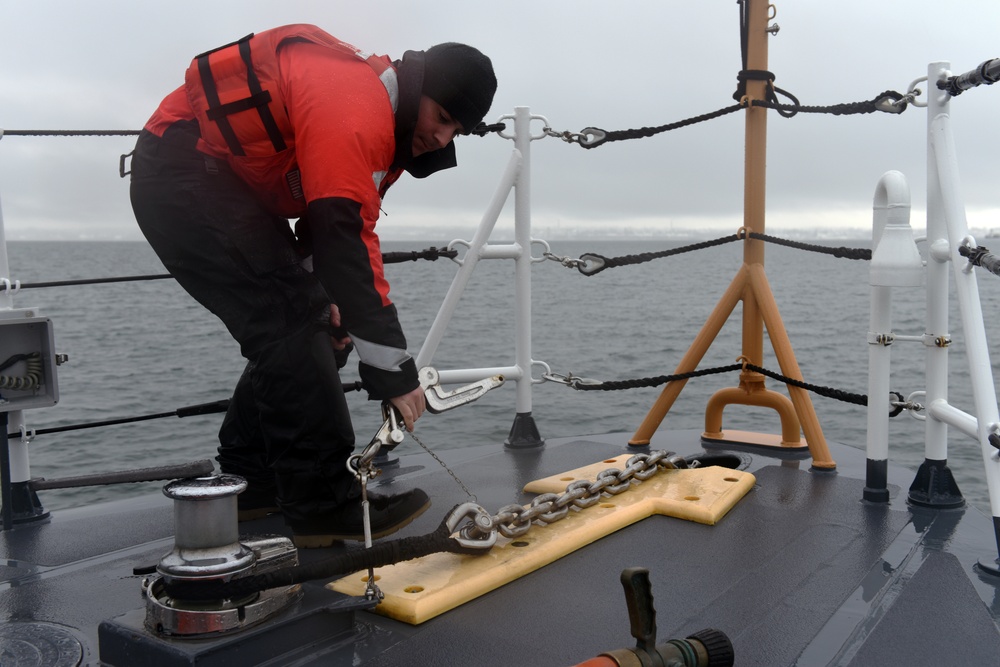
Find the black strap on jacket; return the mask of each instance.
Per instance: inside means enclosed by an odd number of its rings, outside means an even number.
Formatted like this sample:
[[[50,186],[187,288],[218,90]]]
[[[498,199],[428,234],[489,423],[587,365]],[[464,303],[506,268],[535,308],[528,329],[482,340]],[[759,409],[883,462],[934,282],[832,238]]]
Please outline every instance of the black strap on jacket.
[[[251,34],[237,41],[204,53],[196,57],[203,88],[209,105],[207,117],[218,124],[221,133],[233,155],[244,156],[245,152],[227,116],[256,108],[265,129],[276,152],[284,151],[287,147],[268,105],[272,99],[270,91],[263,90],[252,64],[250,49],[250,39],[255,35]],[[211,53],[237,45],[247,70],[247,83],[250,93],[249,97],[222,104],[208,59]]]

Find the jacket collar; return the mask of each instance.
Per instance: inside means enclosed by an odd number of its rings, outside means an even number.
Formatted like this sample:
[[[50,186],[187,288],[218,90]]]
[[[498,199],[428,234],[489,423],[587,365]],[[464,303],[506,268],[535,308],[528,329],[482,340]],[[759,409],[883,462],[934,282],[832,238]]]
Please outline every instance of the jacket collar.
[[[412,144],[422,91],[424,67],[424,51],[406,51],[401,60],[393,62],[397,72],[399,88],[399,105],[396,112],[396,124],[395,135],[396,149],[393,167],[404,169],[416,178],[424,178],[435,172],[456,166],[457,162],[454,140],[440,149],[422,154],[416,157],[412,157]]]

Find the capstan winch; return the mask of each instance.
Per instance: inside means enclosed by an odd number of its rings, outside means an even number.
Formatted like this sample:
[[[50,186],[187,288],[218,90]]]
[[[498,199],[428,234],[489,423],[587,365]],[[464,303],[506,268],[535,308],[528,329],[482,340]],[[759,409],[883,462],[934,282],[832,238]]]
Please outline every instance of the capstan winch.
[[[161,559],[156,568],[157,574],[143,581],[143,593],[146,604],[146,628],[158,634],[179,637],[198,637],[235,631],[259,623],[285,608],[301,596],[300,586],[296,585],[268,589],[239,598],[190,601],[169,597],[166,587],[173,583],[222,582],[298,564],[297,552],[288,538],[277,536],[256,537],[239,541],[236,498],[247,486],[246,481],[236,475],[221,474],[216,476],[177,480],[166,485],[162,492],[174,501],[175,544],[173,550]]]

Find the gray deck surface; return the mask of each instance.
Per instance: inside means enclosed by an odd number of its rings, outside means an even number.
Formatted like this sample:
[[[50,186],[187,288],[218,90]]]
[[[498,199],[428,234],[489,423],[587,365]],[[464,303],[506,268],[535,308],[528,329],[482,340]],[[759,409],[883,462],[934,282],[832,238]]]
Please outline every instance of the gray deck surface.
[[[606,650],[634,646],[619,576],[624,567],[649,568],[660,643],[711,627],[727,633],[734,645],[737,665],[847,665],[998,664],[1000,599],[992,582],[975,574],[973,564],[993,547],[989,520],[972,509],[935,513],[909,510],[900,500],[898,486],[906,475],[892,474],[894,502],[888,506],[861,502],[863,480],[852,476],[861,466],[845,448],[834,456],[843,463],[838,474],[811,472],[807,461],[782,463],[749,456],[758,485],[715,527],[666,517],[651,517],[416,628],[362,610],[355,615],[356,637],[326,636],[315,648],[326,653],[302,664],[387,666],[428,665],[573,665]],[[27,622],[65,625],[83,644],[86,664],[98,664],[97,622],[108,618],[122,635],[141,630],[139,580],[132,568],[151,565],[170,549],[170,506],[155,500],[114,505],[112,514],[56,516],[49,525],[13,531],[0,537],[0,573],[9,583],[0,586],[0,631]],[[603,436],[584,440],[551,441],[541,453],[473,449],[455,454],[449,465],[488,510],[528,498],[516,491],[527,481],[602,460],[623,450],[622,437]],[[388,468],[376,488],[420,486],[432,496],[432,508],[399,535],[417,535],[432,531],[448,509],[468,498],[452,478],[425,454],[405,459],[397,477]],[[289,611],[281,636],[323,626],[316,610],[337,600],[318,583],[310,585],[302,609]],[[285,531],[279,516],[241,526],[253,533]],[[217,663],[200,656],[190,664],[226,664],[224,653],[229,640],[217,642]],[[326,556],[327,550],[301,552],[306,563]],[[243,637],[245,645],[268,642],[265,627],[257,638]],[[302,635],[300,645],[317,639]],[[679,440],[668,447],[682,452]]]

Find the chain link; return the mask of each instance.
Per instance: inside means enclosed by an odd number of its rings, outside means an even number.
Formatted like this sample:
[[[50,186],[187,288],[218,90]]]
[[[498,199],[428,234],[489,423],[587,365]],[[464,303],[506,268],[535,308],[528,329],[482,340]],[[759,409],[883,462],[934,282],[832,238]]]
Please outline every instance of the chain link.
[[[545,136],[558,138],[568,143],[575,143],[588,148],[593,147],[602,143],[606,140],[606,132],[597,128],[590,127],[584,128],[580,133],[575,133],[568,131],[559,132],[554,130],[549,126],[545,126],[542,130]]]
[[[544,493],[535,497],[527,507],[514,503],[503,506],[490,519],[490,526],[473,523],[463,527],[460,532],[464,540],[486,543],[484,539],[495,531],[511,540],[527,534],[536,520],[550,525],[568,516],[571,506],[583,510],[599,503],[603,494],[616,495],[631,489],[633,479],[640,482],[647,480],[662,470],[688,468],[687,460],[677,454],[663,450],[655,450],[647,454],[639,453],[628,458],[624,469],[608,468],[598,473],[594,481],[578,480],[569,483],[562,494]],[[474,502],[478,503],[477,498],[445,463],[411,432],[414,441],[440,464]]]
[[[517,504],[503,506],[492,518],[494,528],[504,536],[511,539],[523,536],[529,531],[535,520],[550,524],[565,518],[573,506],[581,510],[588,508],[598,503],[604,493],[615,495],[627,491],[632,485],[632,479],[641,481],[648,479],[661,470],[687,468],[687,461],[673,452],[659,450],[644,454],[636,454],[629,458],[624,469],[610,468],[601,471],[593,482],[586,480],[577,480],[569,483],[562,494],[549,493],[539,494],[527,507]]]
[[[543,256],[547,259],[558,262],[563,266],[567,268],[578,268],[582,266],[586,266],[586,261],[581,259],[557,255],[551,252],[544,252]]]

